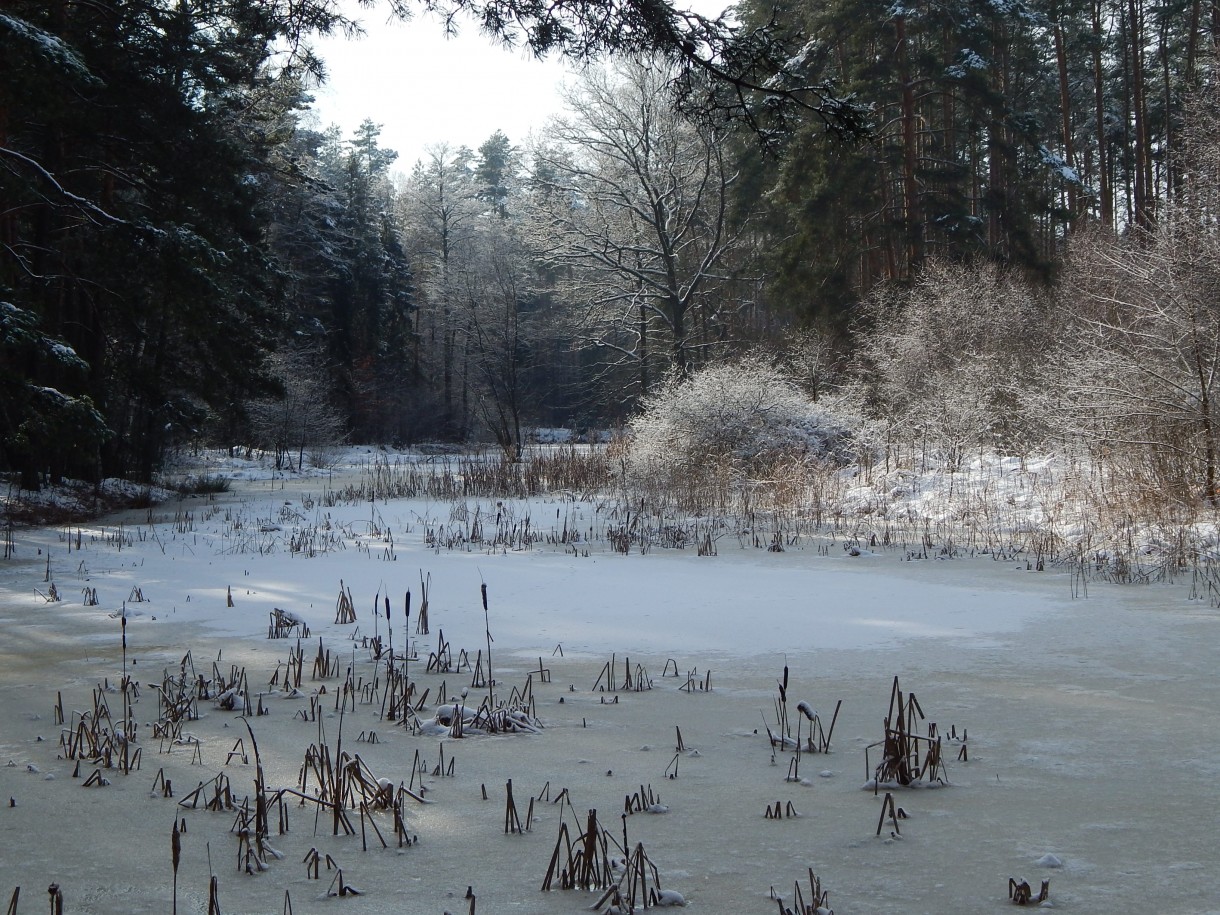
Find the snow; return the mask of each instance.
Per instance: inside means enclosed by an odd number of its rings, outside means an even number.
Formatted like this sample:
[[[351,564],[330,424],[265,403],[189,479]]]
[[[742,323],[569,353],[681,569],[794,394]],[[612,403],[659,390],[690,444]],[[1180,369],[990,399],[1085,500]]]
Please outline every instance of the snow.
[[[532,431],[532,439],[540,443],[557,444],[564,444],[572,442],[574,438],[572,430],[563,428],[539,428]]]
[[[958,61],[946,68],[946,76],[955,79],[964,79],[970,70],[985,70],[988,66],[987,62],[975,51],[971,49],[963,49],[959,51]]]
[[[1044,145],[1040,145],[1038,149],[1043,162],[1053,171],[1057,173],[1064,182],[1081,187],[1085,187],[1084,183],[1078,172],[1066,163],[1062,156],[1052,151]]]
[[[205,911],[209,874],[217,874],[223,911],[281,912],[287,891],[297,912],[322,911],[331,874],[310,881],[300,864],[311,847],[332,856],[359,890],[362,913],[466,911],[469,885],[481,911],[584,912],[597,895],[540,888],[562,821],[574,837],[590,808],[612,833],[644,846],[663,884],[693,912],[768,912],[814,869],[836,911],[970,913],[1006,910],[1009,877],[1050,876],[1050,902],[1069,911],[1113,911],[1140,897],[1166,913],[1215,912],[1209,786],[1220,773],[1208,726],[1219,701],[1217,611],[1188,596],[1187,584],[1132,589],[1094,581],[1079,600],[1066,573],[989,553],[942,561],[911,561],[903,547],[864,546],[856,556],[810,537],[777,554],[725,536],[714,558],[680,550],[618,555],[603,544],[604,504],[541,499],[500,505],[542,532],[566,522],[587,532],[588,555],[542,541],[520,550],[467,539],[452,551],[428,542],[428,529],[495,512],[489,499],[460,506],[425,500],[346,504],[323,497],[349,479],[342,468],[283,476],[227,457],[197,471],[237,476],[232,492],[182,499],[77,527],[16,530],[17,558],[0,565],[0,799],[0,855],[9,883],[31,894],[54,881],[64,890],[67,912],[162,913],[171,910],[170,831],[176,818],[187,821],[178,884],[183,911]],[[317,827],[309,809],[288,806],[289,832],[270,836],[284,857],[252,876],[234,867],[234,815],[181,807],[174,801],[223,772],[239,799],[252,792],[253,766],[225,758],[246,729],[236,713],[207,700],[172,747],[151,737],[162,670],[178,671],[188,650],[200,672],[243,667],[269,713],[250,719],[270,785],[295,786],[307,746],[322,740],[359,754],[379,785],[423,785],[429,804],[407,806],[408,828],[419,843],[398,849],[384,812],[375,816],[391,847]],[[380,716],[376,702],[336,711],[339,679],[313,680],[308,669],[320,642],[367,683],[377,668],[359,639],[390,633],[397,653],[410,646],[409,676],[432,693],[422,718],[476,710],[487,692],[464,673],[424,671],[440,635],[473,658],[491,648],[498,694],[531,680],[540,725],[533,732],[452,738],[449,726],[414,735]],[[945,734],[969,728],[969,761],[945,743],[948,784],[934,791],[891,789],[909,817],[875,835],[881,799],[865,789],[864,747],[879,740],[894,676]],[[110,785],[80,788],[94,766],[63,760],[53,703],[61,695],[70,727],[92,706],[94,689],[121,680],[120,616],[126,608],[127,672],[145,685],[136,707],[143,758],[139,771],[101,770]],[[881,474],[854,494],[875,511],[957,512],[940,484],[969,501],[971,488],[999,485],[979,467],[939,481]],[[842,699],[829,754],[798,757],[766,740],[785,666],[792,722],[816,714],[823,728]],[[1033,461],[1003,467],[1014,519],[1046,512],[1044,483],[1054,467]],[[296,640],[266,638],[273,607],[310,626],[300,691],[283,689],[283,665]],[[530,831],[504,834],[505,784],[511,778],[521,816],[534,797]],[[343,545],[308,556],[287,546],[309,528],[330,531]],[[595,689],[612,660],[618,676],[641,667],[652,689]],[[625,797],[647,786],[660,816],[621,817]],[[353,595],[356,623],[335,623],[340,581]],[[429,579],[430,634],[417,634],[421,578]],[[174,782],[174,799],[150,791],[159,770]],[[800,816],[763,817],[780,800]],[[97,606],[81,603],[82,588],[97,589]],[[45,601],[49,577],[65,599]],[[433,774],[443,759],[454,764],[452,776]]]

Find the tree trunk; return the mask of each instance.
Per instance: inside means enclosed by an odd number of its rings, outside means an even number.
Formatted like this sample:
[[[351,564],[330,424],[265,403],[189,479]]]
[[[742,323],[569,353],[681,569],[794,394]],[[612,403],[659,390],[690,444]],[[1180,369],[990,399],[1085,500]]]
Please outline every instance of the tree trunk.
[[[1009,36],[1002,22],[997,20],[993,35],[995,63],[992,71],[993,83],[992,92],[994,99],[990,107],[987,148],[988,162],[989,240],[993,256],[1005,261],[1011,253],[1008,235],[1009,179],[1007,161],[1010,145],[1006,121],[1009,92],[1009,59],[1008,54]]]
[[[648,395],[651,383],[648,364],[649,352],[648,319],[646,305],[642,297],[639,302],[638,317],[639,351],[640,368],[639,372],[640,386],[640,395],[641,399]]]
[[[1196,83],[1194,75],[1198,57],[1199,34],[1201,23],[1201,0],[1192,0],[1187,36],[1186,61],[1185,70],[1187,85],[1193,87]]]
[[[1163,105],[1165,111],[1162,146],[1169,154],[1163,158],[1161,165],[1162,172],[1159,183],[1163,189],[1166,200],[1175,199],[1180,189],[1180,183],[1176,177],[1180,170],[1178,166],[1178,152],[1175,141],[1175,119],[1170,114],[1173,110],[1169,39],[1169,17],[1163,17],[1159,34],[1158,55],[1161,62]]]
[[[673,336],[672,349],[674,368],[679,378],[685,379],[689,372],[688,356],[686,348],[685,332],[686,322],[686,302],[676,294],[671,297],[671,319]]]
[[[1109,230],[1115,227],[1114,220],[1109,157],[1105,123],[1105,83],[1102,56],[1102,44],[1103,36],[1101,18],[1101,0],[1094,0],[1092,9],[1093,13],[1093,65],[1095,112],[1095,126],[1098,162],[1099,218],[1102,225]]]
[[[909,274],[917,273],[923,259],[923,225],[920,217],[916,179],[918,159],[914,85],[910,69],[905,17],[900,15],[895,17],[899,71],[901,86],[901,117],[903,144],[903,223],[906,236],[906,253],[907,269]]]
[[[1072,106],[1068,75],[1068,69],[1062,23],[1057,20],[1054,25],[1054,41],[1059,79],[1062,139],[1065,163],[1072,172],[1076,172],[1072,126]],[[1067,180],[1067,206],[1069,214],[1066,230],[1070,233],[1076,221],[1079,205],[1078,183],[1074,180]]]
[[[1143,36],[1143,15],[1142,0],[1128,0],[1128,15],[1129,19],[1128,42],[1130,57],[1131,87],[1131,97],[1134,137],[1133,141],[1134,163],[1133,205],[1133,217],[1137,226],[1148,228],[1152,222],[1151,177],[1144,71]]]

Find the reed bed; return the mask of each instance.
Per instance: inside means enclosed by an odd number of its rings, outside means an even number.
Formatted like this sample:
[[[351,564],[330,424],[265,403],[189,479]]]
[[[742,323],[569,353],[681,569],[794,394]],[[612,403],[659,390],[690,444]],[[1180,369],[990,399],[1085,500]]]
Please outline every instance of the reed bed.
[[[422,524],[423,539],[434,551],[523,551],[544,544],[569,548],[578,556],[599,545],[624,555],[662,550],[686,550],[713,557],[730,541],[740,548],[781,552],[801,548],[890,551],[909,561],[984,556],[1041,570],[1053,568],[1073,573],[1079,590],[1092,580],[1142,584],[1190,578],[1199,598],[1220,606],[1220,576],[1215,511],[1164,504],[1146,496],[1134,502],[1121,502],[1114,472],[1086,461],[1066,458],[1038,461],[983,455],[966,468],[950,471],[932,466],[842,467],[789,457],[750,479],[735,479],[714,467],[660,485],[628,477],[622,444],[609,449],[573,446],[530,453],[517,463],[485,455],[408,461],[380,459],[360,468],[360,482],[326,493],[323,504],[353,504],[381,499],[424,497],[450,504],[448,516]],[[530,515],[531,508],[509,500],[550,499],[559,505],[552,520]],[[590,503],[593,520],[579,523],[561,505],[566,501]],[[241,549],[267,549],[247,538]]]
[[[585,446],[570,445],[554,448],[531,450],[522,460],[512,461],[499,454],[491,455],[481,453],[420,459],[379,457],[358,467],[359,480],[336,489],[326,490],[321,501],[325,507],[404,498],[426,498],[439,501],[453,501],[472,498],[526,498],[562,492],[574,500],[589,499],[609,489],[613,481],[611,463],[602,449]]]
[[[65,528],[61,535],[64,553],[46,557],[48,584],[63,577],[81,549],[104,547],[119,552],[152,539],[162,550],[207,548],[222,556],[286,553],[307,559],[353,548],[373,559],[396,560],[395,540],[418,536],[433,551],[504,553],[558,547],[583,557],[600,548],[626,555],[665,550],[714,557],[731,544],[741,550],[845,552],[885,551],[907,561],[980,557],[1069,574],[1073,596],[1084,596],[1091,581],[1142,584],[1187,581],[1193,598],[1220,607],[1220,516],[1214,508],[1159,498],[1122,469],[1071,456],[1035,459],[981,454],[951,470],[908,453],[908,462],[845,467],[788,457],[747,478],[735,478],[716,465],[662,484],[629,473],[630,452],[621,441],[611,446],[535,447],[516,462],[489,453],[394,458],[382,455],[356,467],[355,480],[256,516],[239,503],[175,510],[158,518],[172,530],[156,530],[157,513],[150,509],[147,524]],[[430,502],[429,516],[390,526],[377,503],[410,498]],[[364,521],[336,521],[328,507],[369,505]]]

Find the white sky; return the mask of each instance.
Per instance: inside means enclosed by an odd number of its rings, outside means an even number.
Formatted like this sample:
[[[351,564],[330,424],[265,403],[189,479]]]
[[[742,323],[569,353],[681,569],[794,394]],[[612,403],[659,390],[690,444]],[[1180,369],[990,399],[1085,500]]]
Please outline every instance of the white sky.
[[[535,60],[524,50],[507,50],[495,44],[470,23],[455,38],[446,38],[440,21],[422,14],[409,23],[387,20],[384,8],[357,12],[367,35],[353,40],[336,37],[315,41],[315,47],[328,66],[329,81],[314,92],[320,129],[338,123],[347,137],[367,117],[382,126],[381,144],[400,153],[396,168],[405,174],[430,145],[444,143],[476,149],[499,128],[516,145],[522,144],[531,129],[541,127],[548,116],[561,110],[557,87],[568,71],[558,60]]]

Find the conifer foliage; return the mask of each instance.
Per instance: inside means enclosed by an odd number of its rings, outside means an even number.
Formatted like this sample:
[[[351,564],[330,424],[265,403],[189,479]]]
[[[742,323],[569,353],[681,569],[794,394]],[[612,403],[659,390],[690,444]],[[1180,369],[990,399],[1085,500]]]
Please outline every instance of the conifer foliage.
[[[269,154],[275,140],[264,131],[273,107],[287,102],[268,88],[270,79],[310,65],[297,57],[273,75],[266,65],[273,43],[295,44],[307,30],[341,24],[327,3],[257,4],[212,0],[184,4],[147,0],[110,4],[16,1],[0,11],[0,299],[7,301],[2,343],[9,360],[6,407],[0,417],[0,459],[32,483],[42,471],[94,478],[103,473],[149,478],[166,443],[201,425],[209,409],[223,409],[254,384],[279,279],[267,247],[266,187],[274,178]],[[45,436],[68,427],[74,447],[43,448]],[[30,340],[60,341],[62,346],[30,345]]]

